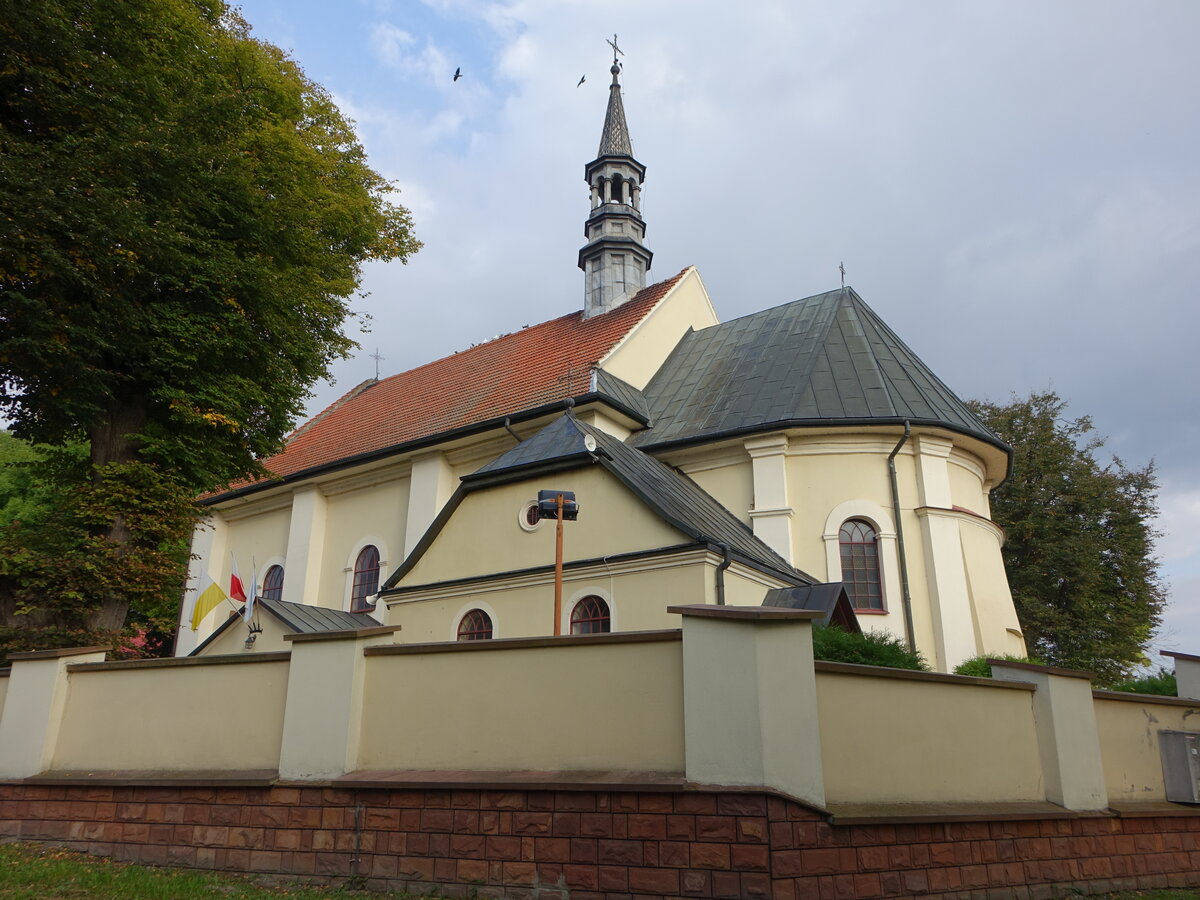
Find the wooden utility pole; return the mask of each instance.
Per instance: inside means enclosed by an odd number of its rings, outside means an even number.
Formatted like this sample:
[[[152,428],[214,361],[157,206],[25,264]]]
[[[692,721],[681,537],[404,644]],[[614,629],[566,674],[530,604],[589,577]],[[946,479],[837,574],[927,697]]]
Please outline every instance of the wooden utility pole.
[[[556,499],[557,512],[556,523],[556,549],[554,595],[554,623],[553,634],[557,636],[561,635],[562,589],[563,579],[563,507],[564,501],[563,494],[559,492]]]

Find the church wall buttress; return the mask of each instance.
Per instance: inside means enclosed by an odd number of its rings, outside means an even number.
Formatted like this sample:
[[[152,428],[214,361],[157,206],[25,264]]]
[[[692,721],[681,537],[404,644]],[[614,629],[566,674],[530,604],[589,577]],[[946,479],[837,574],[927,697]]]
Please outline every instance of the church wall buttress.
[[[193,631],[190,626],[196,598],[201,586],[202,574],[206,573],[224,589],[228,585],[222,582],[222,564],[227,555],[227,526],[223,516],[219,511],[213,510],[194,527],[191,548],[195,557],[189,563],[187,579],[188,593],[182,607],[175,652],[179,656],[188,655],[225,617],[229,607],[219,607],[202,622],[200,631]]]
[[[745,441],[745,447],[752,460],[754,492],[754,505],[749,514],[755,535],[790,562],[793,558],[791,521],[793,512],[788,500],[788,485],[786,459],[788,440],[786,435],[772,435]]]
[[[412,472],[407,505],[404,544],[404,556],[408,555],[452,495],[457,483],[452,467],[443,453],[435,451],[415,458],[412,463]]]
[[[312,605],[319,605],[320,586],[324,552],[326,525],[326,500],[319,486],[312,485],[298,488],[293,495],[287,546],[287,563],[282,593],[282,601]]]

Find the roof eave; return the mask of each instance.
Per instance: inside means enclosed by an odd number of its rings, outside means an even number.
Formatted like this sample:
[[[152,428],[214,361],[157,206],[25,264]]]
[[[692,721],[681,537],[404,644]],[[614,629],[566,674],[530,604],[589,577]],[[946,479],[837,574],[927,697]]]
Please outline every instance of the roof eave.
[[[570,408],[578,409],[586,404],[603,403],[645,427],[650,423],[647,416],[605,393],[590,391],[583,394],[453,429],[447,430],[382,448],[345,457],[285,475],[263,480],[234,490],[200,500],[200,506],[212,506],[272,488],[295,483],[314,477],[400,454],[428,448],[433,445],[492,430],[502,429],[508,423],[528,421]]]

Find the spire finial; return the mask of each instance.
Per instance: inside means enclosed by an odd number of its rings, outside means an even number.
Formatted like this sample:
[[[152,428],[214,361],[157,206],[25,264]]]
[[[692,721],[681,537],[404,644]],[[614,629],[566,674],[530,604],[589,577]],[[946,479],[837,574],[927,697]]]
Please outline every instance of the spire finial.
[[[621,51],[617,43],[617,35],[615,32],[611,41],[605,40],[613,49],[614,54],[612,71],[615,76],[619,71],[619,66],[618,55],[624,55],[623,51]]]

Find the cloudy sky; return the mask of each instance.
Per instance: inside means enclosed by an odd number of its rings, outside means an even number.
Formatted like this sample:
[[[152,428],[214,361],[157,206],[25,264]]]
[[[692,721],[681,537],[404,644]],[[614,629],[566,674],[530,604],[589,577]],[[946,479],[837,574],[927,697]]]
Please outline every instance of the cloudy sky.
[[[696,264],[722,318],[728,319],[838,286],[841,260],[849,282],[960,396],[994,399],[1052,387],[1070,402],[1072,415],[1091,414],[1110,451],[1137,467],[1154,458],[1162,481],[1159,552],[1173,601],[1157,647],[1200,653],[1200,400],[1197,395],[1200,261],[1200,84],[1195,65],[1200,5],[1192,0],[927,0],[603,0],[244,0],[240,8],[259,36],[287,49],[357,123],[373,165],[398,184],[425,246],[410,264],[372,267],[359,308],[373,320],[359,356],[336,367],[336,383],[318,387],[312,410],[374,373],[376,347],[384,376],[582,306],[583,281],[575,262],[589,201],[582,168],[596,153],[607,96],[610,36],[624,49],[624,100],[636,155],[648,168],[643,198],[656,280]]]

